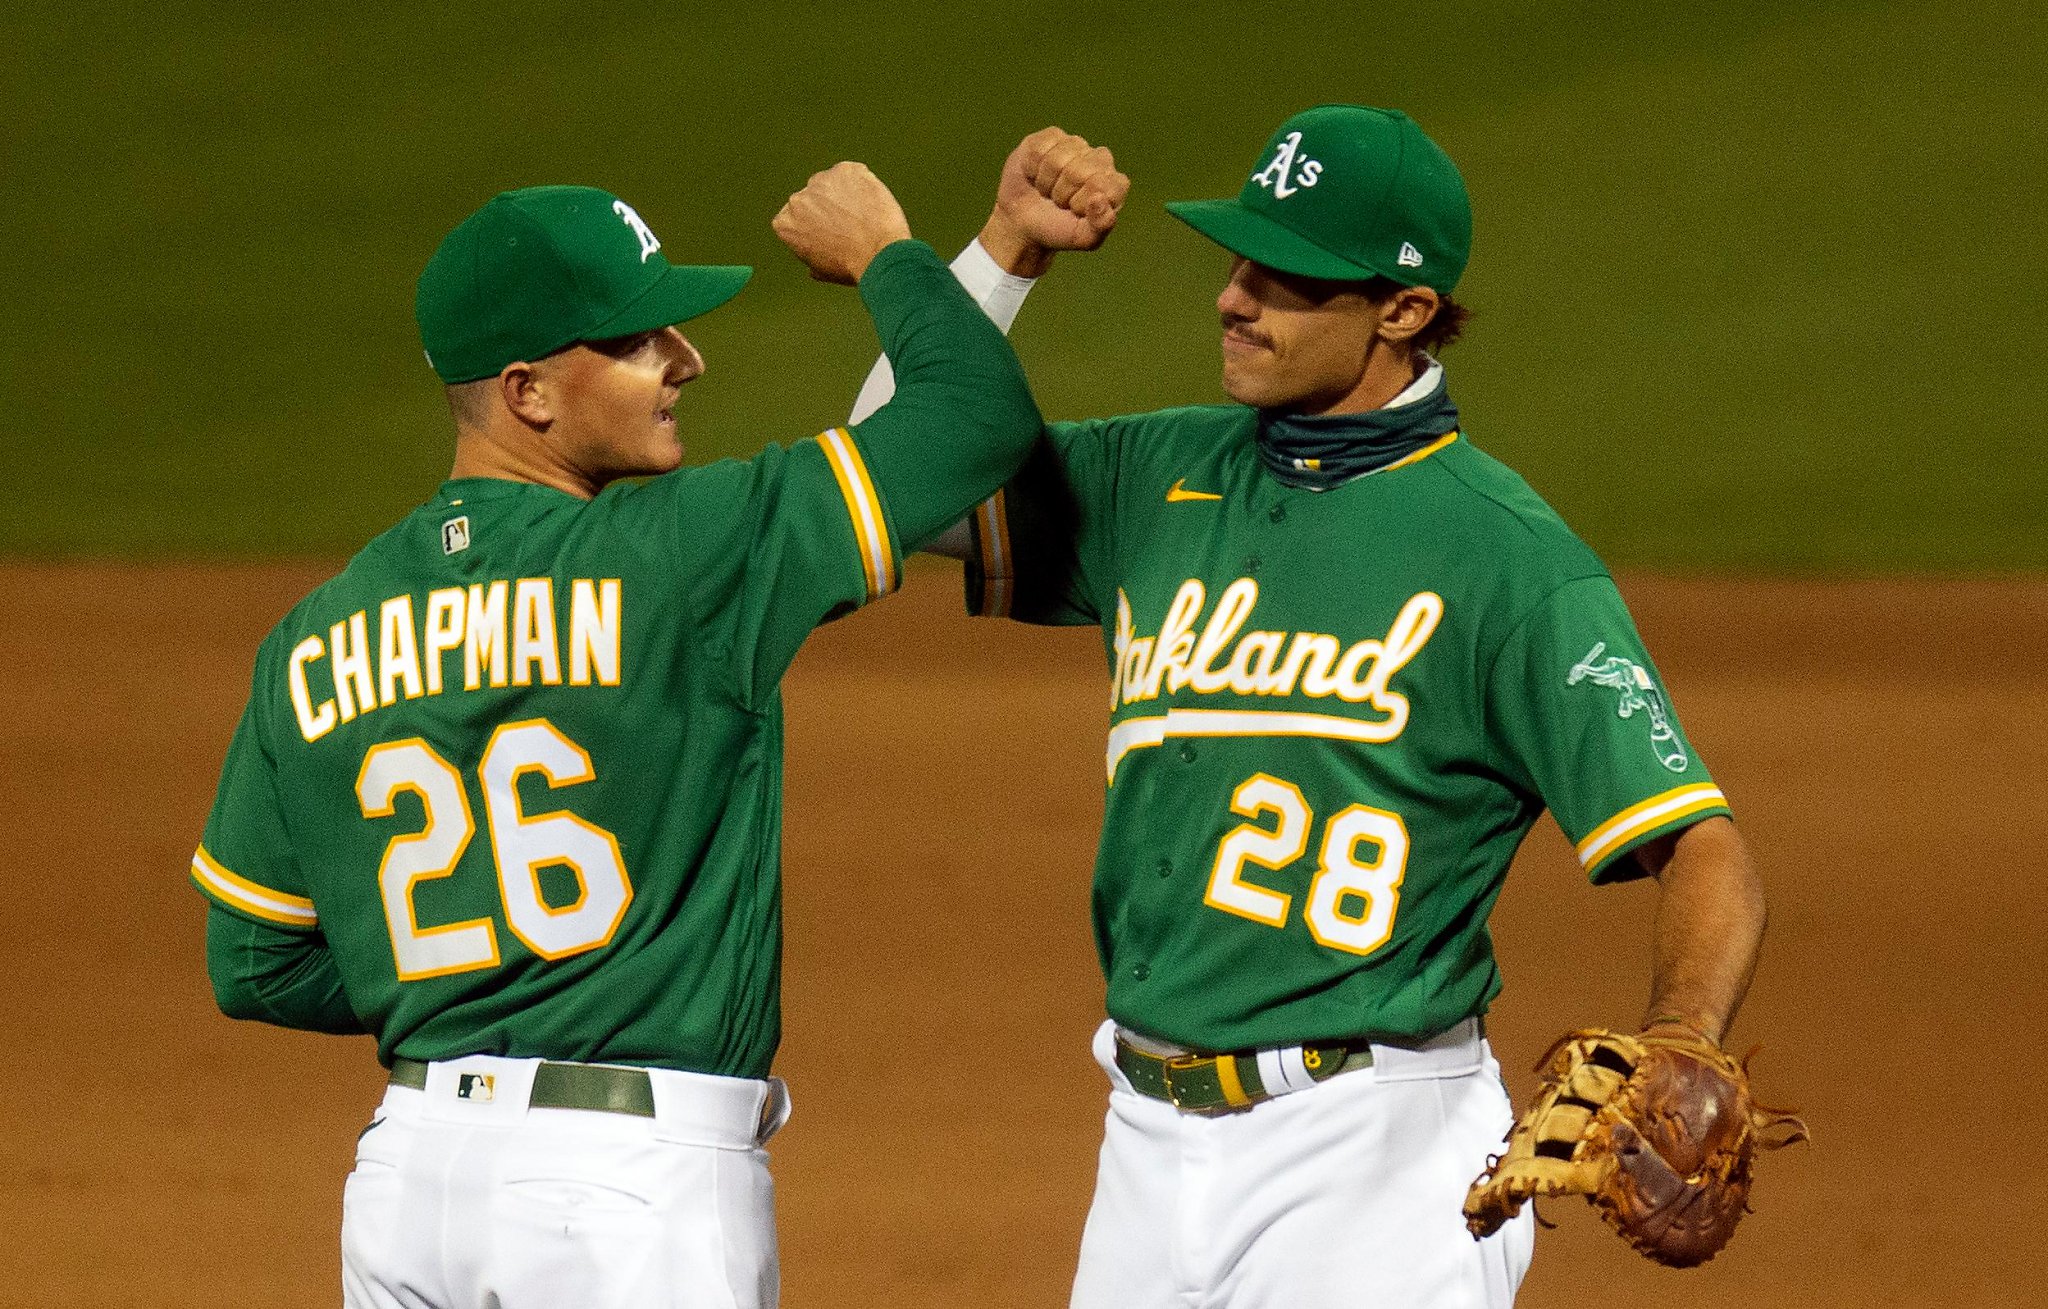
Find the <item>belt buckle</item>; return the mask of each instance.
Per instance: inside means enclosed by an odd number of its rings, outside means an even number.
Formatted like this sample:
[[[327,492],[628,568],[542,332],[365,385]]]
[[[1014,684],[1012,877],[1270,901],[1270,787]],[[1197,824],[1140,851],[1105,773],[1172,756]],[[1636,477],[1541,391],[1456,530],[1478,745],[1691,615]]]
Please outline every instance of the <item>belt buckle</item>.
[[[1164,1058],[1162,1062],[1162,1081],[1169,1101],[1175,1108],[1186,1112],[1203,1113],[1210,1110],[1191,1107],[1183,1103],[1173,1075],[1176,1070],[1192,1070],[1205,1061],[1205,1056],[1189,1054]]]
[[[1216,1065],[1233,1056],[1188,1054],[1164,1059],[1162,1077],[1169,1101],[1180,1111],[1204,1117],[1221,1117],[1237,1111],[1238,1107],[1230,1104],[1227,1099],[1204,1105],[1191,1105],[1183,1102],[1174,1082],[1173,1073],[1176,1069],[1187,1071],[1207,1065]]]

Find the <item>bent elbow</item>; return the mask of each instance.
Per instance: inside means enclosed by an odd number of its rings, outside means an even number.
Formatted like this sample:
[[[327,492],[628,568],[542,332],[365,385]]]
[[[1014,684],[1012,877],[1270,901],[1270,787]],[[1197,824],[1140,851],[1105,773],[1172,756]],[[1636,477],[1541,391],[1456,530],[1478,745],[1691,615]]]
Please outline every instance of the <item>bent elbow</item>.
[[[271,1013],[247,979],[215,976],[212,980],[212,991],[217,1008],[226,1018],[243,1021],[267,1021]]]

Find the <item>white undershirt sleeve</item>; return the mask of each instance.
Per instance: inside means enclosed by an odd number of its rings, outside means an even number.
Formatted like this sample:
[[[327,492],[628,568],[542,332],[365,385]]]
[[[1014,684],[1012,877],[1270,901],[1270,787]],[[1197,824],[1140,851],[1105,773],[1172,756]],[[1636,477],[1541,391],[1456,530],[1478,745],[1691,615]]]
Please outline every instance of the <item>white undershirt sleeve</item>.
[[[968,246],[951,264],[952,273],[1000,330],[1007,334],[1035,280],[1012,275],[1001,268],[977,239]],[[859,423],[876,411],[894,395],[893,371],[885,355],[876,361],[857,397],[849,419],[849,423]]]

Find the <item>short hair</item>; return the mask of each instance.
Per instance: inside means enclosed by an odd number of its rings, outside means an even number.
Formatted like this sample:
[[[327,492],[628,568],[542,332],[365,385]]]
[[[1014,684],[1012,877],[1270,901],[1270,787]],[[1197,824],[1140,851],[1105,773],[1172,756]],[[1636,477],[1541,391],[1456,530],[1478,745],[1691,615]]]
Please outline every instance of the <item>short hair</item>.
[[[464,383],[447,384],[446,390],[450,411],[459,427],[482,427],[490,421],[492,392],[502,373]],[[589,341],[575,340],[528,361],[538,375],[552,366],[550,362],[582,345],[600,349],[626,342],[638,342],[651,332],[607,341]]]
[[[1410,341],[1414,348],[1433,355],[1460,340],[1471,315],[1471,310],[1447,294],[1439,293],[1437,310],[1431,319]],[[1390,278],[1381,276],[1366,280],[1361,288],[1364,295],[1375,303],[1384,303],[1406,287]]]
[[[457,426],[461,428],[481,428],[489,422],[491,389],[499,379],[495,376],[468,382],[448,384],[445,391],[450,411]]]

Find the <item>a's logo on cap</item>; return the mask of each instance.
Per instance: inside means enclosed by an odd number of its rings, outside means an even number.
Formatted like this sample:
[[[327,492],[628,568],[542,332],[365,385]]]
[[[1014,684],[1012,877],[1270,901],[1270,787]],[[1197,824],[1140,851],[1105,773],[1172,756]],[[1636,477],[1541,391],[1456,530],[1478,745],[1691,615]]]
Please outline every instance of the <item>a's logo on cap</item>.
[[[1425,262],[1422,254],[1412,243],[1404,241],[1398,253],[1397,260],[1398,266],[1409,267],[1420,267]]]
[[[1299,155],[1303,133],[1295,130],[1282,139],[1272,160],[1250,179],[1272,192],[1277,199],[1288,198],[1301,188],[1314,187],[1324,166],[1319,160]]]
[[[648,226],[632,207],[622,200],[615,199],[612,208],[635,233],[639,241],[641,249],[640,259],[642,263],[661,248],[660,243]]]

